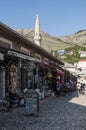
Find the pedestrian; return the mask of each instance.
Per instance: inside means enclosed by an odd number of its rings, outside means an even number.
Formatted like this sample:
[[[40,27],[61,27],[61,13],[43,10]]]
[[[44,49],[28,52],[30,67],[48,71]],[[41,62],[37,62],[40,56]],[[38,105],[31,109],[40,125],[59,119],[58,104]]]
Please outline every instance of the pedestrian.
[[[61,86],[60,81],[57,81],[56,87],[57,93],[57,94],[61,95]]]
[[[79,82],[77,82],[77,96],[79,97],[81,87],[81,83]]]

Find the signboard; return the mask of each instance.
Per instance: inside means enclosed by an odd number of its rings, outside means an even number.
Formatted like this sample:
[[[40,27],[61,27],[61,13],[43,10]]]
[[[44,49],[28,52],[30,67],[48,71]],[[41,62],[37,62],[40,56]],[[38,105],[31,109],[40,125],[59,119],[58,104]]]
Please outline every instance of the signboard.
[[[26,53],[24,54],[30,55],[30,50],[27,49],[23,47],[21,47],[21,52]]]
[[[7,40],[7,39],[0,37],[0,46],[2,47],[11,48],[12,50],[12,41]]]
[[[25,111],[26,109],[26,114],[36,114],[38,110],[38,95],[37,94],[34,90],[30,92],[28,96],[27,98],[26,96],[26,106]]]
[[[13,50],[9,50],[7,54],[9,55],[13,55],[13,56],[17,57],[28,60],[33,61],[35,61],[35,58],[21,53]]]
[[[48,58],[44,58],[44,64],[49,64],[49,59]]]
[[[37,99],[33,98],[27,98],[26,101],[26,114],[33,114],[37,112]]]
[[[36,53],[35,52],[35,57],[38,59],[35,59],[39,62],[41,62],[41,55],[40,55]]]

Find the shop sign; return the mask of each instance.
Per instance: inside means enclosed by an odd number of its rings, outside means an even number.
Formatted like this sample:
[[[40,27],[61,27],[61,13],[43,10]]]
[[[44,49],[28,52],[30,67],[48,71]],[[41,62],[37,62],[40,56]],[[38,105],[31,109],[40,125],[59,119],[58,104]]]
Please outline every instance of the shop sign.
[[[44,58],[44,64],[49,64],[49,59],[48,58]]]
[[[27,92],[26,99],[26,108],[25,106],[26,109],[25,110],[27,115],[30,114],[36,114],[38,110],[38,97],[37,93],[33,90],[29,90],[31,91]]]
[[[0,46],[8,48],[11,48],[12,50],[12,41],[10,41],[4,38],[0,37]]]
[[[23,47],[21,47],[21,51],[26,54],[30,55],[30,50],[27,49]]]
[[[15,51],[9,50],[7,54],[10,55],[20,58],[28,60],[34,61],[37,60],[33,57],[31,57],[27,55],[25,55],[21,53]]]
[[[2,60],[3,62],[4,58],[4,54],[2,53],[0,53],[0,60]]]
[[[35,57],[36,57],[38,62],[41,62],[41,55],[40,55],[36,53],[35,52]]]

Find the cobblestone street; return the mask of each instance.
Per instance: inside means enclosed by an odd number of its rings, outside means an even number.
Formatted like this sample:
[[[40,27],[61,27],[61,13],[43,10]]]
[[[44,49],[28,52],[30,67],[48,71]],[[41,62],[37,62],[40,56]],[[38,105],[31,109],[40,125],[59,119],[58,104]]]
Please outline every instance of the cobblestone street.
[[[45,99],[41,101],[40,106],[39,116],[37,117],[36,117],[32,115],[25,116],[25,108],[14,108],[12,112],[0,112],[0,130],[86,130],[86,95],[80,94],[80,95],[78,98],[76,92],[74,92],[70,95],[53,97],[45,98]]]

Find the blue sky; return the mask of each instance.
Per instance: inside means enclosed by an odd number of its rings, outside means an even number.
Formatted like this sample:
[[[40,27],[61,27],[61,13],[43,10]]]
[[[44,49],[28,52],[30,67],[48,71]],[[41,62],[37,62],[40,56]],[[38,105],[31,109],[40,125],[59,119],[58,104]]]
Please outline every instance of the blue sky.
[[[86,30],[86,0],[0,0],[0,21],[4,23],[10,27],[14,29],[26,29],[24,28],[33,29],[35,26],[36,15],[38,12],[40,23],[41,29],[47,33],[54,36],[64,36],[73,34],[80,30]]]

